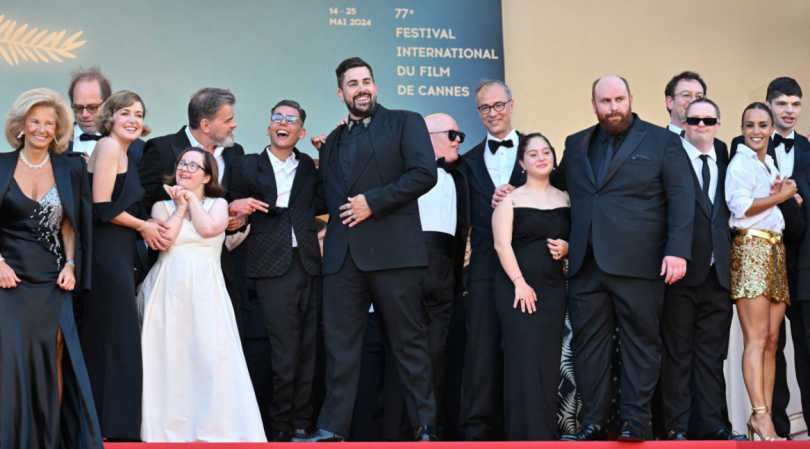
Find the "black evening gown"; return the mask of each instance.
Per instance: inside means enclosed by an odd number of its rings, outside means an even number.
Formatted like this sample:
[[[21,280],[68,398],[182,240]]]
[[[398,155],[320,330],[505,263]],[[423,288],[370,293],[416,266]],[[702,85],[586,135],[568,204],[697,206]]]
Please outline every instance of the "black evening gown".
[[[73,317],[71,292],[60,289],[55,282],[66,261],[58,235],[63,215],[61,199],[55,185],[38,203],[25,195],[13,179],[0,208],[0,253],[21,281],[15,288],[0,290],[0,448],[16,449],[41,448],[103,448],[91,390]],[[62,365],[64,391],[60,408],[57,363],[57,336],[60,328],[63,334],[65,344]]]
[[[563,260],[554,260],[547,245],[547,238],[568,240],[570,228],[570,208],[566,207],[544,210],[532,208],[514,207],[512,247],[524,278],[537,294],[536,313],[521,313],[520,306],[513,308],[515,293],[514,285],[502,268],[497,273],[494,285],[496,311],[501,322],[504,354],[504,402],[506,439],[514,441],[557,440],[557,420],[558,388],[560,380],[560,366],[567,305],[567,292]]]
[[[108,222],[124,211],[138,217],[141,200],[144,194],[134,160],[130,156],[128,172],[117,175],[111,202],[94,203],[92,271],[91,293],[84,295],[84,321],[82,337],[82,344],[102,434],[106,438],[140,440],[143,384],[142,359],[139,317],[136,303],[134,271],[136,230]],[[91,185],[93,177],[90,173]]]

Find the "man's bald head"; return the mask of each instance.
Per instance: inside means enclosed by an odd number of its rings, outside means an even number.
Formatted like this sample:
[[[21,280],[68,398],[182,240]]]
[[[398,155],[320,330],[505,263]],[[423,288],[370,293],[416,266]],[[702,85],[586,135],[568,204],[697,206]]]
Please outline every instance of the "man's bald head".
[[[632,110],[632,97],[627,81],[623,78],[616,75],[605,75],[594,82],[592,89],[592,103],[593,109],[602,127],[610,135],[620,135],[631,125],[633,117]]]
[[[628,97],[631,95],[629,85],[626,79],[617,75],[610,74],[601,77],[594,81],[592,88],[592,100],[596,101],[597,95],[597,86],[601,92],[605,88],[613,88],[618,87],[618,83],[622,83],[626,89],[626,93]]]
[[[449,115],[442,113],[438,113],[426,117],[425,120],[430,135],[434,150],[434,154],[437,159],[444,158],[446,163],[454,162],[458,157],[458,151],[460,142],[458,138],[451,141],[447,131],[459,131],[456,121]]]

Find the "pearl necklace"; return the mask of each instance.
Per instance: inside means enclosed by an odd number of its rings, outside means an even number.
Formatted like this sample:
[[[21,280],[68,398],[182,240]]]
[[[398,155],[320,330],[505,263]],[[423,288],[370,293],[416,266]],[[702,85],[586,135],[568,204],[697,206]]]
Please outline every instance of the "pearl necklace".
[[[28,166],[29,168],[34,169],[41,169],[49,160],[49,153],[46,154],[46,158],[43,161],[43,162],[38,165],[34,165],[29,162],[28,162],[24,156],[23,151],[20,151],[20,157],[24,164]]]

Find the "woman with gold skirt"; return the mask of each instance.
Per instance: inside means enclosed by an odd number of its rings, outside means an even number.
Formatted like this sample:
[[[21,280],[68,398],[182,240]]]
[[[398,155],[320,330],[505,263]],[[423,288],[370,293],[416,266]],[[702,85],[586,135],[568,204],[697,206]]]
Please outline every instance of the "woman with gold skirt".
[[[749,435],[757,434],[761,440],[778,441],[770,415],[775,375],[775,356],[780,328],[789,299],[784,246],[782,240],[786,223],[778,204],[792,200],[797,191],[793,180],[782,178],[767,151],[770,137],[774,130],[773,116],[768,106],[762,103],[753,103],[745,109],[742,119],[742,131],[744,138],[728,168],[726,179],[726,200],[731,212],[729,225],[734,235],[731,258],[731,298],[736,301],[737,310],[744,336],[744,349],[742,367],[745,384],[752,406],[752,414],[748,421]]]

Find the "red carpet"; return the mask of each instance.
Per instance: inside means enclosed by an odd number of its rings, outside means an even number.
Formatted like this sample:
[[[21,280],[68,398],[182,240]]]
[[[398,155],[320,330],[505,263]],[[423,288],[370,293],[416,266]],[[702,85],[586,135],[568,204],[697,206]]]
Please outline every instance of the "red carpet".
[[[372,443],[214,443],[110,443],[105,445],[105,449],[142,449],[146,446],[150,449],[265,449],[287,447],[294,449],[328,449],[335,445],[339,449],[412,449],[420,443],[386,443],[374,442]],[[441,449],[601,449],[626,449],[641,445],[637,443],[602,442],[594,443],[546,442],[443,442],[441,443],[428,443],[430,448]],[[700,441],[678,442],[651,442],[643,443],[643,449],[757,449],[778,448],[791,449],[810,448],[810,442],[805,441],[783,442],[722,442]]]

